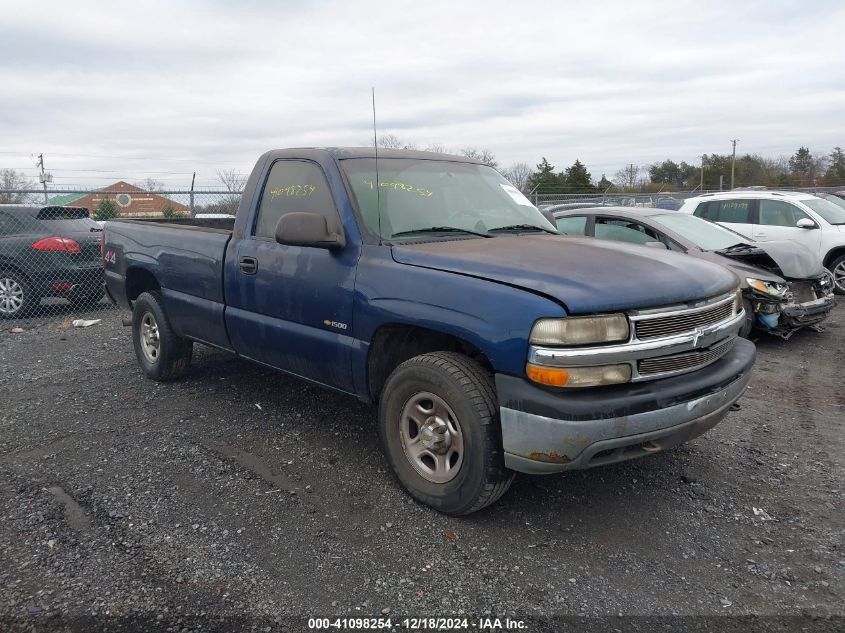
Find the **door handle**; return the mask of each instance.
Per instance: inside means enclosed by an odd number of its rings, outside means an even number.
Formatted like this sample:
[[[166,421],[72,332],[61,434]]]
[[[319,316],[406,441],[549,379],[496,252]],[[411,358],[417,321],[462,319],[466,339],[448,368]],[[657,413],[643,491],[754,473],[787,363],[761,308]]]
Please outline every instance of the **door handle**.
[[[252,275],[256,274],[258,269],[258,261],[253,257],[244,256],[239,258],[238,266],[240,271],[245,274]]]

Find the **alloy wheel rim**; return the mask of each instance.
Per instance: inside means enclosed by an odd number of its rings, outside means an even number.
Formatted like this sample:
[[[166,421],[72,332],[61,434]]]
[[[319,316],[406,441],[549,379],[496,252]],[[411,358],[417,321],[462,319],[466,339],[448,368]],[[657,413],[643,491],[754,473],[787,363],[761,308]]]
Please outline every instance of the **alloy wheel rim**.
[[[8,277],[0,278],[0,312],[7,314],[13,314],[19,311],[24,301],[24,295],[23,288],[17,280]]]
[[[145,357],[149,362],[154,363],[158,361],[160,354],[160,341],[158,325],[155,318],[152,313],[148,312],[143,315],[140,324],[140,340],[142,351]]]
[[[464,452],[464,440],[460,424],[452,409],[441,397],[429,392],[420,392],[411,397],[404,406],[399,419],[401,444],[406,457],[416,472],[425,479],[433,483],[444,484],[454,479],[462,467]]]
[[[839,290],[845,292],[845,261],[842,261],[834,268],[833,273],[834,279],[834,283]]]

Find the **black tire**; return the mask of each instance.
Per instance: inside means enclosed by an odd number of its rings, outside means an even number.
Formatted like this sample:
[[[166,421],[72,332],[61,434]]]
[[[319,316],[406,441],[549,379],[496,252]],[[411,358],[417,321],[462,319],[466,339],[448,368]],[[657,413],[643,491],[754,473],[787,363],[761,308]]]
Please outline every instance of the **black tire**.
[[[143,292],[134,303],[132,324],[134,348],[138,362],[147,377],[157,381],[166,381],[178,378],[186,374],[190,368],[193,346],[191,341],[178,336],[173,332],[162,306],[161,295],[157,292]],[[153,325],[155,329],[156,338],[148,342],[142,332],[145,328],[150,329]],[[154,354],[156,340],[158,346]]]
[[[845,269],[845,254],[831,261],[828,267],[833,276],[834,288],[834,293],[841,295],[845,295]],[[838,276],[839,283],[837,283],[837,278]]]
[[[756,320],[756,316],[753,309],[753,306],[750,300],[743,298],[743,305],[745,312],[745,320],[739,332],[739,336],[747,339],[750,335]]]
[[[454,352],[434,352],[415,357],[398,366],[389,377],[382,392],[379,407],[379,427],[382,446],[388,462],[399,482],[415,499],[444,513],[452,515],[467,515],[495,502],[506,492],[516,474],[504,467],[497,401],[492,377],[480,364],[465,356]],[[457,419],[457,427],[460,431],[462,451],[461,461],[452,479],[442,483],[433,482],[421,475],[404,449],[401,429],[403,409],[415,398],[423,397],[426,393],[435,395],[445,403]]]
[[[21,318],[31,315],[40,302],[40,297],[35,296],[28,279],[18,271],[13,269],[0,270],[0,318],[10,319]]]

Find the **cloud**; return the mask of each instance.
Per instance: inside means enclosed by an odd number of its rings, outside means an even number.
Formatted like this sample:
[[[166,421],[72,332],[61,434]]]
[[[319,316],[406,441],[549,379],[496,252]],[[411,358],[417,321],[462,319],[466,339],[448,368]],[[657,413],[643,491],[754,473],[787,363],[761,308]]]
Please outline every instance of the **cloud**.
[[[255,158],[269,147],[360,144],[370,139],[370,87],[375,85],[380,129],[412,142],[491,148],[504,166],[515,161],[538,162],[543,155],[561,169],[579,158],[597,177],[631,162],[642,164],[669,157],[694,162],[701,153],[728,152],[730,138],[740,138],[739,151],[774,155],[791,153],[802,143],[821,153],[845,142],[845,70],[840,63],[845,12],[839,2],[817,2],[812,11],[792,2],[637,2],[562,3],[334,2],[138,2],[104,8],[100,2],[45,2],[34,5],[10,5],[0,26],[0,122],[0,163],[29,163],[28,154],[43,152],[57,177],[97,183],[93,172],[69,170],[111,169],[136,180],[151,171],[172,171],[174,183],[196,168],[201,183],[213,184],[215,169],[233,166],[247,172]]]

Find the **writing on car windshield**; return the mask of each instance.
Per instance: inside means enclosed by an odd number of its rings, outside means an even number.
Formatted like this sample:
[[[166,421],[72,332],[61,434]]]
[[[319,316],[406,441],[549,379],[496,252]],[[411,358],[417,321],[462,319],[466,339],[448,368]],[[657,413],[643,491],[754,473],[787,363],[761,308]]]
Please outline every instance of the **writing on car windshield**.
[[[506,227],[518,227],[521,232],[540,231],[558,233],[555,228],[526,197],[490,166],[456,161],[409,158],[379,158],[377,175],[375,158],[356,158],[339,161],[355,198],[361,219],[372,234],[384,239],[445,239],[471,235],[482,235]],[[448,231],[438,231],[438,227],[449,227]]]
[[[391,189],[395,191],[403,191],[421,196],[422,197],[431,197],[434,193],[427,189],[409,184],[399,182],[379,181],[378,185],[380,189]],[[374,180],[365,180],[364,184],[368,186],[372,189],[376,186]]]
[[[306,197],[312,195],[316,190],[316,186],[312,184],[296,185],[293,184],[282,187],[275,187],[270,190],[272,200],[273,199],[287,196]]]

